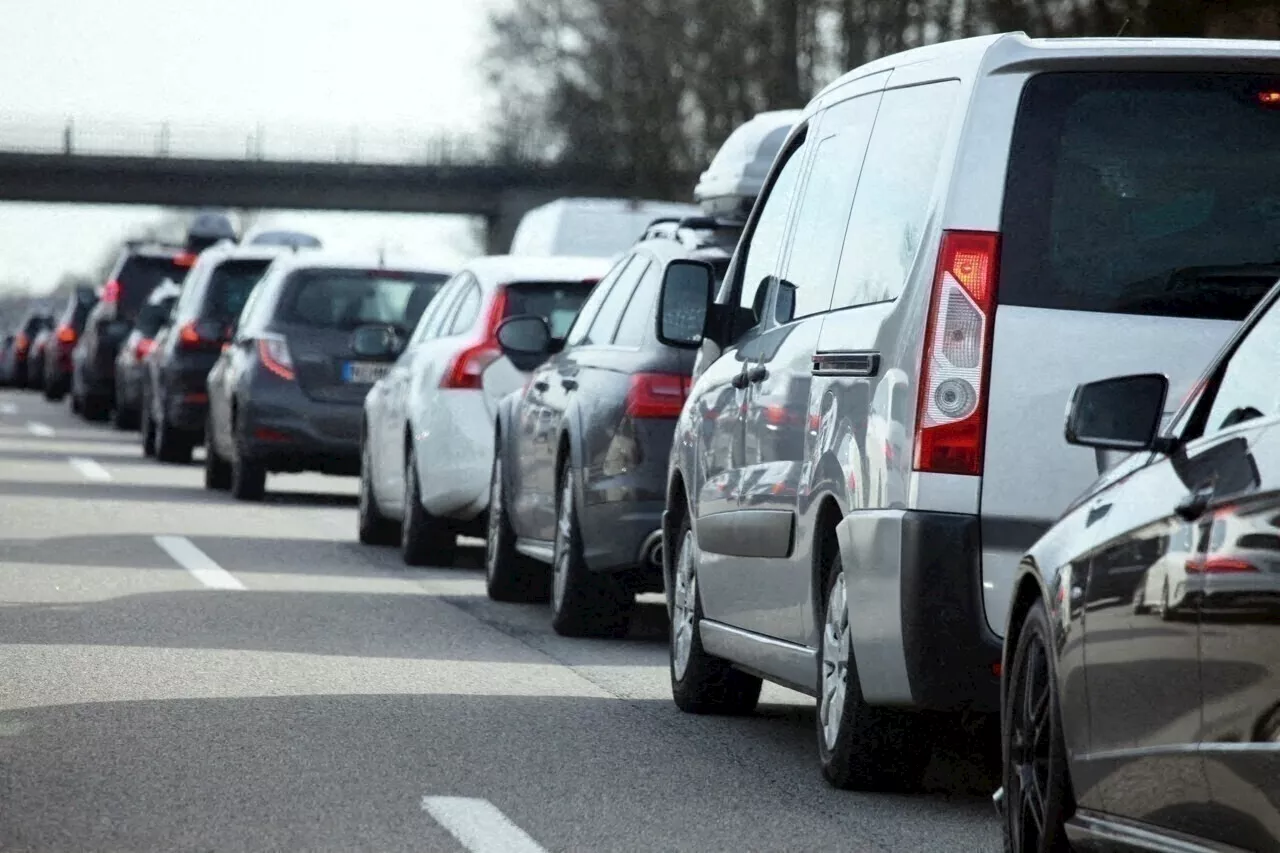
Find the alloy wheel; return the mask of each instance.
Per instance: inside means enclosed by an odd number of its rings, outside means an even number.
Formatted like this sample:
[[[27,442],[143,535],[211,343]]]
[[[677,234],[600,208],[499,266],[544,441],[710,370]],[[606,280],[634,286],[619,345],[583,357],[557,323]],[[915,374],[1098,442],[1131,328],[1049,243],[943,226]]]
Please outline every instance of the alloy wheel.
[[[486,573],[489,580],[494,577],[498,559],[498,549],[501,529],[503,509],[502,478],[502,466],[501,457],[496,454],[492,471],[490,495],[490,504],[486,528]]]
[[[824,741],[828,750],[833,750],[839,737],[846,697],[850,643],[846,582],[842,571],[834,581],[828,600],[822,639],[821,698],[819,712]]]
[[[1010,706],[1009,753],[1011,788],[1007,793],[1012,811],[1009,823],[1015,850],[1038,850],[1047,832],[1051,753],[1053,733],[1050,713],[1051,691],[1047,651],[1039,636],[1030,639],[1020,668],[1015,674],[1012,688],[1014,700]]]
[[[695,627],[697,592],[697,583],[695,567],[693,533],[689,529],[682,540],[676,569],[673,599],[672,630],[671,634],[673,675],[678,680],[683,679],[688,666],[691,654]]]

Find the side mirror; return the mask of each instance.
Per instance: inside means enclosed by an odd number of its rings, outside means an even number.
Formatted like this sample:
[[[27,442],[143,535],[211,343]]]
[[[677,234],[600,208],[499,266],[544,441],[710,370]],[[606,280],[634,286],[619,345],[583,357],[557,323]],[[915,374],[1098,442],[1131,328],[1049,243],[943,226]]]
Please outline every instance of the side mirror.
[[[497,341],[504,354],[519,371],[526,372],[531,371],[541,364],[551,354],[553,347],[551,331],[546,321],[539,315],[519,315],[507,319],[498,326],[496,333]]]
[[[359,356],[385,359],[399,355],[404,345],[397,330],[393,326],[371,324],[357,327],[352,334],[351,345],[352,352]]]
[[[657,323],[657,336],[660,342],[669,346],[685,349],[695,349],[701,346],[711,308],[715,277],[713,267],[705,262],[688,259],[677,259],[669,263],[664,273],[658,304]]]
[[[1159,374],[1143,374],[1108,379],[1080,385],[1076,389],[1069,404],[1065,428],[1065,439],[1070,444],[1106,450],[1139,451],[1157,449],[1157,440],[1169,386],[1167,378]]]

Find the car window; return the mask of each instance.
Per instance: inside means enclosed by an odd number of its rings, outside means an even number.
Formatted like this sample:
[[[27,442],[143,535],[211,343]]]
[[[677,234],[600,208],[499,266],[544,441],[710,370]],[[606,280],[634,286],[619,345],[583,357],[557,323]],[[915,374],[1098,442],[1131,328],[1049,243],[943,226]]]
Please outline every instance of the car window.
[[[391,324],[404,328],[412,328],[426,304],[439,288],[444,277],[435,273],[381,269],[309,268],[292,273],[279,309],[278,320],[289,324],[339,330],[351,330],[362,324]]]
[[[846,231],[864,157],[880,99],[878,91],[833,105],[821,117],[813,160],[797,210],[792,243],[784,278],[789,286],[779,292],[776,315],[778,322],[783,323],[825,311],[830,307]]]
[[[239,316],[255,286],[259,282],[270,266],[270,262],[265,260],[230,260],[219,264],[215,267],[204,290],[203,305],[198,311],[204,318],[225,322]],[[186,316],[187,306],[183,304],[181,313]]]
[[[879,106],[852,207],[832,305],[846,307],[894,300],[902,291],[921,243],[959,83],[948,81],[884,92]]]
[[[742,271],[738,274],[739,304],[754,311],[757,321],[761,320],[770,278],[776,274],[783,247],[785,226],[803,163],[806,148],[802,137],[785,156],[786,160],[772,185],[766,191],[766,196],[747,242],[742,248],[743,256],[739,265]]]
[[[520,281],[508,284],[505,288],[505,304],[503,318],[521,315],[535,315],[543,318],[548,325],[553,338],[564,338],[595,285],[590,282],[557,282]]]
[[[648,330],[654,328],[656,321],[655,314],[657,298],[662,276],[662,268],[659,264],[651,262],[628,303],[612,342],[617,346],[640,347],[648,335]]]
[[[131,318],[135,316],[148,297],[166,278],[180,284],[185,280],[188,270],[173,258],[156,256],[129,255],[115,278],[118,289],[117,296],[117,311],[121,317]]]
[[[457,308],[452,311],[450,318],[447,322],[447,331],[443,334],[450,336],[461,334],[470,330],[479,316],[482,302],[482,295],[478,284],[472,281],[459,298]]]
[[[1209,435],[1248,420],[1280,414],[1280,387],[1274,380],[1275,367],[1280,361],[1280,312],[1274,303],[1241,340],[1235,351],[1231,354],[1217,386],[1205,425],[1204,435]]]
[[[624,271],[606,297],[593,321],[585,344],[606,345],[612,342],[625,309],[650,262],[648,258],[637,255]]]
[[[415,333],[413,343],[417,343],[440,336],[445,323],[452,315],[451,309],[456,305],[460,292],[467,289],[475,279],[468,273],[462,273],[443,286],[441,291],[433,301],[421,320]]]
[[[599,283],[595,285],[576,317],[566,336],[566,347],[576,346],[584,342],[587,338],[591,324],[613,285],[635,256],[627,255],[617,262]]]
[[[1280,170],[1270,163],[1280,149],[1280,110],[1264,96],[1280,87],[1277,76],[1200,72],[1072,72],[1038,74],[1025,86],[1013,138],[1002,227],[999,298],[1002,303],[1057,309],[1241,321],[1280,276],[1275,235],[1280,228]]]

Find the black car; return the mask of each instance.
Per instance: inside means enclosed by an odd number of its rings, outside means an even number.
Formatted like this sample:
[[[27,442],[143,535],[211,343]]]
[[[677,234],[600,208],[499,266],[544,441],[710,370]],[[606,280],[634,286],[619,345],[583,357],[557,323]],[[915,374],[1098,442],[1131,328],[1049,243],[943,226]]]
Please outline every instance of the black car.
[[[116,400],[115,365],[120,349],[152,291],[165,281],[181,282],[196,258],[183,248],[152,244],[131,243],[122,251],[97,304],[91,310],[80,339],[72,353],[71,407],[90,420],[103,420],[110,414]]]
[[[52,318],[44,308],[30,309],[18,325],[14,333],[14,340],[7,357],[6,373],[10,385],[21,388],[31,387],[31,378],[30,361],[35,340],[44,331],[52,326]]]
[[[171,313],[182,291],[182,286],[171,280],[165,280],[151,293],[138,313],[134,324],[119,351],[115,365],[115,398],[112,417],[114,426],[122,430],[136,429],[141,425],[144,389],[146,378],[147,365],[162,333],[169,324]]]
[[[1077,387],[1067,414],[1066,441],[1086,448],[1132,453],[1098,480],[1024,556],[1015,576],[1002,659],[1003,786],[996,799],[1003,813],[1008,851],[1107,850],[1280,850],[1280,429],[1280,402],[1273,377],[1280,344],[1280,287],[1263,300],[1214,362],[1165,430],[1160,428],[1170,382],[1163,375],[1136,375],[1094,382]]]
[[[52,340],[46,349],[42,381],[44,396],[51,401],[60,401],[70,389],[72,366],[72,352],[84,328],[88,316],[98,299],[92,287],[78,287],[68,296],[64,306],[58,317]]]
[[[157,341],[155,350],[145,364],[141,381],[143,446],[145,455],[155,455],[161,462],[188,463],[193,447],[203,444],[208,410],[207,376],[217,360],[232,326],[256,286],[281,251],[272,247],[239,247],[229,244],[216,246],[203,252],[187,277],[173,312],[170,331]]]
[[[660,343],[656,333],[657,294],[668,262],[693,257],[707,261],[723,275],[740,228],[699,220],[656,226],[617,262],[588,298],[563,341],[554,341],[544,319],[534,316],[512,317],[499,326],[498,339],[509,359],[522,369],[544,360],[523,390],[505,398],[498,414],[486,554],[488,593],[497,600],[530,601],[550,596],[553,628],[562,635],[617,635],[626,631],[637,592],[662,591],[661,526],[668,461],[675,426],[688,390],[696,352]]]
[[[395,357],[362,357],[355,347],[361,328],[372,325],[374,333],[407,336],[450,272],[427,266],[390,267],[310,252],[282,255],[251,295],[238,320],[230,342],[208,375],[209,416],[206,428],[206,487],[230,490],[238,500],[261,500],[268,472],[318,471],[338,475],[357,475],[360,469],[360,431],[364,397],[375,381],[389,369]]]

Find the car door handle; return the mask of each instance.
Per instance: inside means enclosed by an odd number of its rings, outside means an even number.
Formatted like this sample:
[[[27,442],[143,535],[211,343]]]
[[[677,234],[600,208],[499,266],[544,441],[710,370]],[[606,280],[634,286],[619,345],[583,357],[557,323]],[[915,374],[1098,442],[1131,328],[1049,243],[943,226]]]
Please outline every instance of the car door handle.
[[[733,377],[731,384],[734,388],[741,389],[746,388],[750,381],[746,370],[744,369],[743,371]]]
[[[1195,521],[1203,515],[1213,496],[1213,487],[1205,486],[1186,496],[1176,504],[1175,512],[1178,517],[1186,521]]]
[[[762,382],[768,375],[768,371],[763,365],[759,365],[748,370],[746,375],[749,382],[754,383]]]
[[[545,381],[539,380],[533,383],[533,387],[540,392],[544,392],[548,390],[550,384]]]
[[[568,391],[575,390],[578,386],[577,380],[565,378],[561,380],[561,384],[562,388]]]

